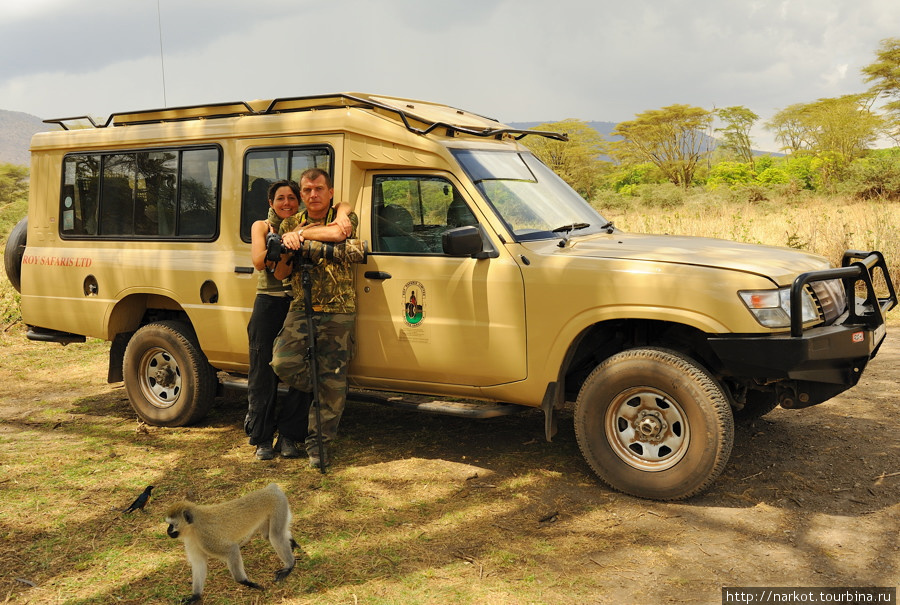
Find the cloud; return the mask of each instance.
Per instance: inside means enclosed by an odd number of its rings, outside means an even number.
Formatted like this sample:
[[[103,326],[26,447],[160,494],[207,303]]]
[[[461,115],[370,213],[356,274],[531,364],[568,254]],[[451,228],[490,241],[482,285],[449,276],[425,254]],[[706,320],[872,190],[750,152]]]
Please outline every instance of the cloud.
[[[900,4],[894,0],[675,0],[654,3],[629,0],[471,0],[437,3],[418,0],[253,0],[91,0],[31,0],[0,4],[0,108],[51,117],[88,113],[95,115],[154,107],[352,91],[362,91],[442,102],[507,121],[550,121],[570,118],[605,121],[624,121],[643,111],[680,103],[708,108],[743,105],[765,118],[787,105],[866,90],[859,69],[872,62],[880,40],[897,35],[894,25],[900,21]]]

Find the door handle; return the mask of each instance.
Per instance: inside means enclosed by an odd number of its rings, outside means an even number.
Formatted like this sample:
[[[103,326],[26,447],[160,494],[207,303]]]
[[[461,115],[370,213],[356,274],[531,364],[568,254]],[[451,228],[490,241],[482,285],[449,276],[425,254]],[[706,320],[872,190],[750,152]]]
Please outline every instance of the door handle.
[[[390,273],[382,271],[366,271],[363,276],[368,279],[383,280],[389,279],[393,276]]]

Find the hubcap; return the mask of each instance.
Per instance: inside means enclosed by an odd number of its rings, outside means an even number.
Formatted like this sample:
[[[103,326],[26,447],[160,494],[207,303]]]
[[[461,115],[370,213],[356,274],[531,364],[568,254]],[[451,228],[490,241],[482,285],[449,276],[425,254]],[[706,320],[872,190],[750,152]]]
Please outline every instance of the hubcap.
[[[648,387],[640,387],[621,392],[608,409],[605,420],[605,430],[608,442],[617,456],[632,467],[645,471],[661,471],[673,467],[685,455],[690,439],[690,432],[685,413],[678,404],[661,391]]]
[[[141,364],[141,386],[147,400],[153,405],[160,408],[168,408],[175,404],[180,394],[182,386],[182,377],[178,364],[168,351],[160,348],[154,348],[146,351]]]

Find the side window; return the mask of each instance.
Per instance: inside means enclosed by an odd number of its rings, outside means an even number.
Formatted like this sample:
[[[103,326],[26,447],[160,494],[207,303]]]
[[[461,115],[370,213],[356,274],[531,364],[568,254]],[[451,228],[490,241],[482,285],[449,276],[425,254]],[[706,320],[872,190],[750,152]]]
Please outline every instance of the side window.
[[[373,183],[373,252],[408,254],[442,254],[442,234],[449,229],[462,226],[477,225],[477,220],[452,183],[442,177],[414,176],[375,176]]]
[[[219,198],[219,151],[215,148],[197,148],[98,154],[71,154],[64,159],[63,180],[60,214],[60,229],[63,236],[82,237],[111,237],[165,238],[182,237],[212,238],[216,233]]]
[[[217,167],[214,171],[214,150],[205,149],[182,152],[178,234],[185,236],[210,236],[215,233],[217,212],[216,208],[218,197],[217,186]]]
[[[270,184],[281,179],[290,179],[298,182],[301,174],[307,169],[314,168],[325,170],[333,175],[333,154],[330,148],[317,146],[298,148],[267,148],[248,151],[245,157],[243,183],[244,181],[241,217],[241,236],[244,241],[249,242],[252,223],[266,218],[268,211],[267,191]]]

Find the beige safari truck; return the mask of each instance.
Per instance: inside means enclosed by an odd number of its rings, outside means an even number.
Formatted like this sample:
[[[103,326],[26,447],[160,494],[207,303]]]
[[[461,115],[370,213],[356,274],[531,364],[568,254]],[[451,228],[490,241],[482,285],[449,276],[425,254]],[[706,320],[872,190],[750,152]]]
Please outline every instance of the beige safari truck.
[[[847,251],[840,267],[802,251],[699,238],[626,233],[616,228],[528,151],[521,138],[563,135],[515,129],[489,118],[435,103],[354,93],[116,113],[103,124],[79,118],[48,120],[62,128],[33,136],[29,217],[10,234],[5,269],[21,293],[21,309],[29,339],[67,344],[95,338],[111,341],[108,380],[123,383],[135,412],[148,423],[172,427],[196,422],[205,416],[221,384],[237,384],[248,369],[247,325],[257,285],[250,259],[250,224],[266,214],[265,188],[275,179],[296,178],[307,167],[324,167],[335,176],[335,199],[351,203],[360,219],[359,236],[368,245],[365,260],[355,265],[358,298],[357,345],[350,372],[351,398],[390,393],[385,399],[426,411],[484,417],[533,408],[544,410],[547,439],[555,433],[558,410],[574,403],[574,426],[583,457],[604,483],[623,492],[651,499],[679,499],[702,492],[723,471],[732,450],[734,417],[762,415],[775,407],[802,408],[822,403],[856,384],[885,337],[884,314],[898,302],[885,260],[878,251]]]

